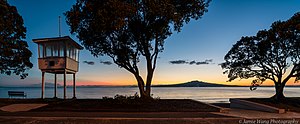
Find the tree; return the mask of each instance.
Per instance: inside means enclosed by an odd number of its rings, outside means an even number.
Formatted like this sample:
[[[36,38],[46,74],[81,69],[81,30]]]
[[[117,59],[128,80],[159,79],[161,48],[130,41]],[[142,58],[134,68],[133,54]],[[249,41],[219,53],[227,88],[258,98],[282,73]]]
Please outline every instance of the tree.
[[[77,3],[67,12],[65,14],[67,18],[67,23],[71,29],[71,33],[76,33],[79,39],[88,51],[89,50],[96,57],[104,55],[111,57],[115,64],[133,74],[137,81],[140,92],[142,98],[150,97],[150,90],[153,76],[156,66],[156,62],[158,54],[163,51],[164,41],[168,37],[174,32],[179,32],[185,23],[187,23],[192,19],[198,20],[207,10],[209,1],[205,2],[205,0],[123,0],[77,0]],[[139,63],[142,56],[146,63],[147,75],[144,81],[139,71],[138,63]]]
[[[283,93],[284,88],[286,84],[291,78],[295,78],[295,82],[299,80],[300,74],[300,13],[297,13],[287,21],[277,21],[272,24],[270,30],[262,30],[257,32],[256,36],[250,36],[242,37],[231,49],[224,57],[225,62],[221,64],[222,68],[226,70],[224,73],[228,74],[229,82],[238,78],[242,79],[255,78],[252,82],[250,89],[252,90],[267,80],[274,82],[276,93],[273,97],[277,100],[281,100],[285,97]]]
[[[16,7],[12,6],[9,5],[6,0],[0,0],[0,73],[3,74],[11,75],[11,73],[13,73],[17,75],[20,75],[21,79],[25,79],[24,78],[29,75],[25,71],[29,69],[33,66],[31,62],[30,63],[30,58],[32,55],[31,51],[28,49],[28,45],[26,41],[23,40],[26,38],[26,29],[23,25],[23,21],[22,17],[18,14]]]

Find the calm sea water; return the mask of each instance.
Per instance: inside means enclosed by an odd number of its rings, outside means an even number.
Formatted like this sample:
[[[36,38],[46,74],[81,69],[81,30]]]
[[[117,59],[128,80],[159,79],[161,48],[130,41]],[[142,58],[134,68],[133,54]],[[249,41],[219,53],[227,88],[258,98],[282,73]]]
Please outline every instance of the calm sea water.
[[[225,102],[223,103],[229,102],[229,98],[252,98],[259,97],[264,98],[271,97],[275,91],[273,87],[260,87],[254,91],[250,91],[248,87],[153,87],[152,92],[154,97],[159,97],[163,99],[192,99],[204,102],[212,103],[217,102]],[[117,94],[126,95],[132,95],[139,91],[137,87],[124,87],[104,88],[96,87],[88,88],[78,87],[76,90],[77,98],[84,98],[97,99],[101,98],[105,96],[112,97]],[[7,91],[25,91],[27,94],[27,98],[40,98],[41,90],[40,88],[12,88],[0,87],[0,98],[8,98]],[[291,97],[300,97],[300,88],[296,87],[286,87],[284,92],[286,96]],[[46,98],[52,98],[54,90],[53,88],[46,88],[45,94]],[[72,88],[67,88],[67,97],[72,99]],[[63,88],[58,88],[57,94],[60,99],[63,95]]]

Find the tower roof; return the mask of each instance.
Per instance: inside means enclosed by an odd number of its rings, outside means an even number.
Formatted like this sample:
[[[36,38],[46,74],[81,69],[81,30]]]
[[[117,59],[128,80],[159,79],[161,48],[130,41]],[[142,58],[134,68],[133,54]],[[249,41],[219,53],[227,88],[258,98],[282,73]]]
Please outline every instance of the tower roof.
[[[67,41],[65,42],[70,43],[78,49],[82,50],[83,48],[82,46],[78,44],[78,43],[68,36],[64,36],[62,37],[58,37],[46,38],[32,39],[33,42],[38,44],[41,43],[49,42],[62,41]]]

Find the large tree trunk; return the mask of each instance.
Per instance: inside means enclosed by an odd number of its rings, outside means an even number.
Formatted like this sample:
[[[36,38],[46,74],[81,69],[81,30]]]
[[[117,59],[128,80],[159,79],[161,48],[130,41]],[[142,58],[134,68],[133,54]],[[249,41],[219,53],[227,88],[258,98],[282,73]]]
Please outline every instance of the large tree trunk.
[[[147,97],[152,99],[151,94],[151,85],[153,77],[153,75],[155,68],[156,59],[154,59],[154,65],[152,65],[152,60],[150,56],[150,55],[146,57],[147,63],[147,71],[146,84],[146,88],[145,92],[147,96]],[[159,53],[153,53],[157,55]],[[156,45],[155,47],[157,47],[157,42]],[[154,48],[157,49],[159,48]]]
[[[285,97],[283,93],[284,87],[284,85],[275,85],[276,94],[273,96],[271,97],[273,98],[277,101],[282,101]]]
[[[149,70],[148,72],[146,84],[146,94],[151,97],[151,86],[153,75],[153,70]]]
[[[150,95],[151,94],[147,94],[144,88],[145,88],[144,83],[144,82],[141,76],[137,75],[135,75],[136,80],[137,80],[140,93],[141,100],[142,99],[147,99],[145,100],[150,99],[152,99]]]
[[[141,97],[145,95],[144,86],[144,82],[142,78],[138,75],[136,73],[135,77],[137,81],[139,90],[140,92]]]

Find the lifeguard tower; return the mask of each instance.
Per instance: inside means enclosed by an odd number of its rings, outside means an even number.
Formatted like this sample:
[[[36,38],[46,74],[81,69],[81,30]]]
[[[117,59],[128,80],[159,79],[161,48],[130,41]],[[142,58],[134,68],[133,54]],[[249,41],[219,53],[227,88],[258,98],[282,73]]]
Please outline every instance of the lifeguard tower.
[[[62,37],[45,38],[37,39],[33,39],[33,43],[34,42],[38,44],[38,61],[39,69],[41,70],[42,74],[42,89],[41,96],[42,100],[44,98],[45,86],[45,81],[44,77],[45,73],[51,73],[55,75],[54,78],[54,98],[57,98],[57,74],[63,74],[64,82],[63,86],[64,92],[64,99],[66,99],[67,98],[66,93],[66,75],[69,74],[73,74],[73,98],[76,98],[76,81],[75,77],[77,71],[78,73],[79,64],[78,59],[79,61],[79,50],[83,50],[83,47],[81,46],[76,42],[68,36],[67,36]]]

